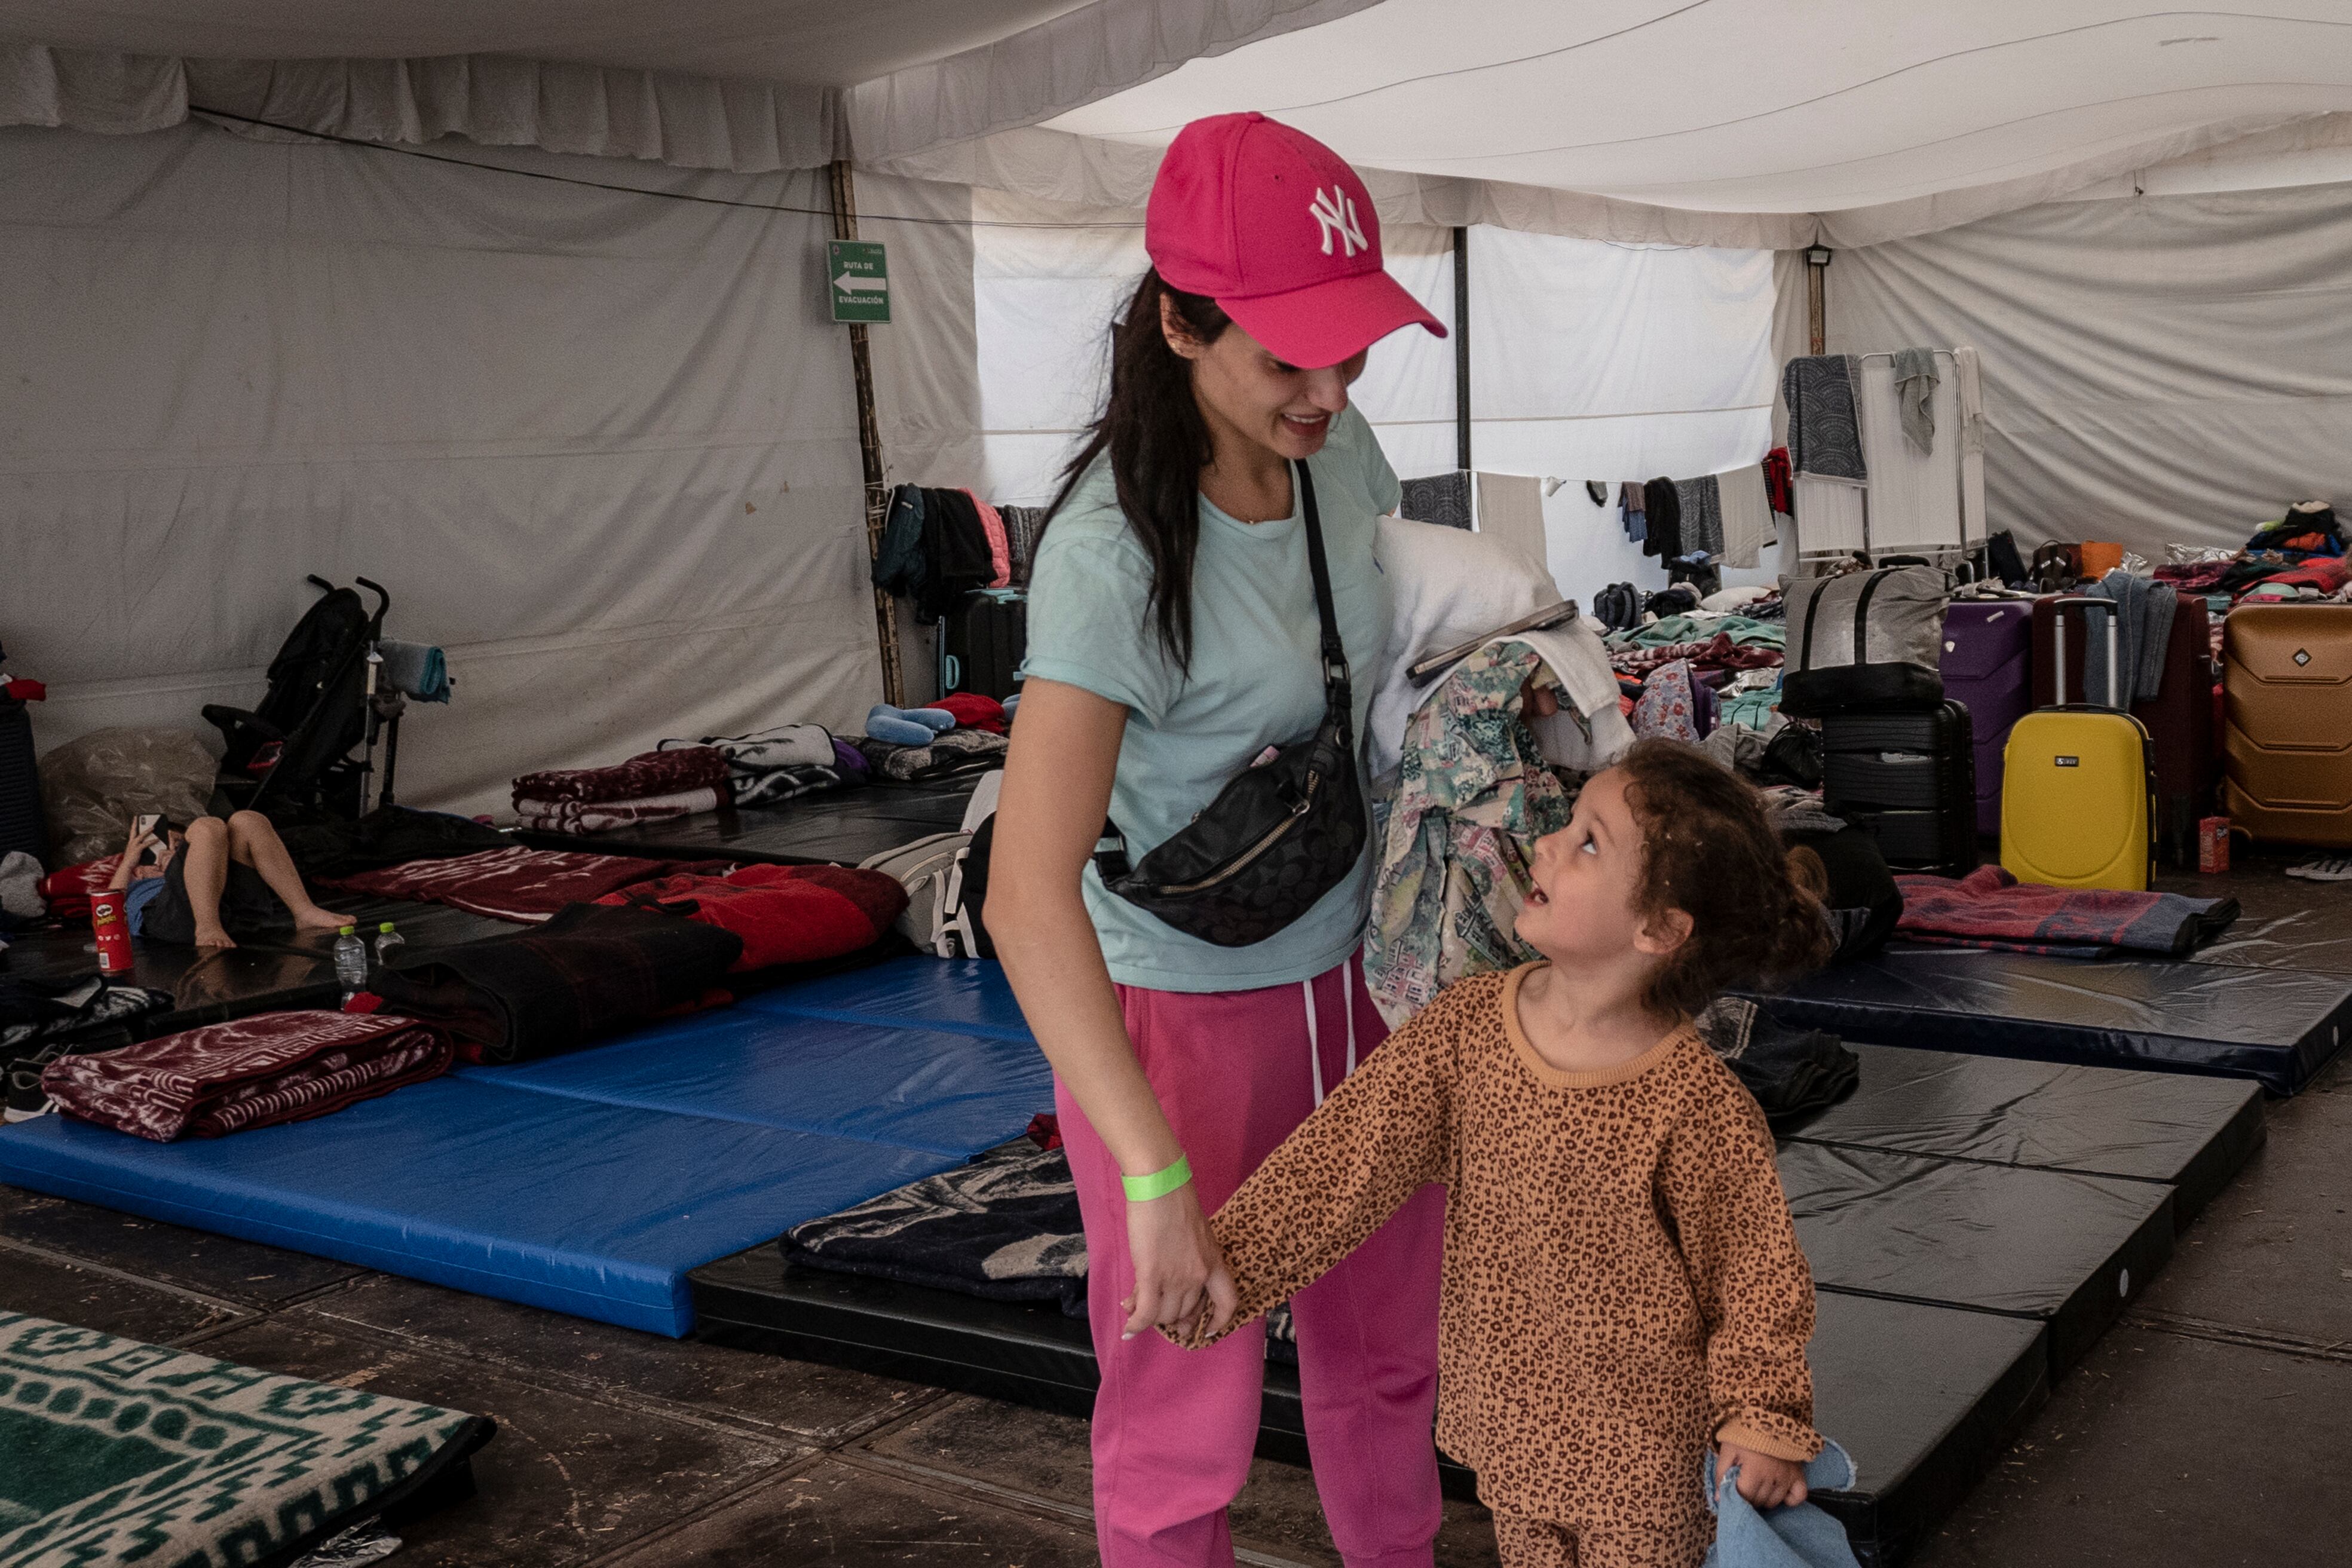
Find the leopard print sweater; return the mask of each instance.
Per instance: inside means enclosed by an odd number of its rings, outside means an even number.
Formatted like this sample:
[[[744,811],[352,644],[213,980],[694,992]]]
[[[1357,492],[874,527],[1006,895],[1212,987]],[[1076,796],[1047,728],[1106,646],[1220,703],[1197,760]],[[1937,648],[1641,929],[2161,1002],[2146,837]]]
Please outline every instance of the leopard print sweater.
[[[1240,1289],[1243,1323],[1317,1279],[1361,1242],[1423,1184],[1449,1187],[1444,1270],[1438,1441],[1476,1472],[1487,1505],[1523,1517],[1683,1536],[1706,1531],[1697,1458],[1712,1436],[1797,1461],[1819,1453],[1804,1349],[1815,1321],[1812,1285],[1776,1173],[1773,1145],[1756,1103],[1686,1025],[1634,1060],[1601,1072],[1564,1074],[1546,1066],[1518,1028],[1516,993],[1528,967],[1458,983],[1371,1056],[1257,1171],[1213,1220]]]

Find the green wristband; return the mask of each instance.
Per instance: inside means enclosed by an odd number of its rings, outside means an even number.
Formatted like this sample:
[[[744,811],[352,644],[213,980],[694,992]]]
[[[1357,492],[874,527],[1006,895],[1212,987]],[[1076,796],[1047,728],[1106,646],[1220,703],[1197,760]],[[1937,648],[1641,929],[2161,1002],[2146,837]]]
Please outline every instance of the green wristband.
[[[1190,1183],[1192,1176],[1188,1159],[1181,1155],[1174,1163],[1160,1171],[1140,1176],[1123,1176],[1122,1181],[1126,1197],[1130,1202],[1147,1202],[1170,1194]]]

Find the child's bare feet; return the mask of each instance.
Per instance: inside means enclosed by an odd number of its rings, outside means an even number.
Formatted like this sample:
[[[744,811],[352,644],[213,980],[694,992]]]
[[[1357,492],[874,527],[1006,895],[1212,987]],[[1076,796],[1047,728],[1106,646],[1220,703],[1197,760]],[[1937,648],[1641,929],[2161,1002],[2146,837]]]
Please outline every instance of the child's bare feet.
[[[298,931],[334,931],[353,922],[351,918],[324,910],[315,905],[293,911]]]
[[[194,933],[194,944],[200,949],[234,949],[237,945],[221,926],[215,925],[208,927],[199,927]]]

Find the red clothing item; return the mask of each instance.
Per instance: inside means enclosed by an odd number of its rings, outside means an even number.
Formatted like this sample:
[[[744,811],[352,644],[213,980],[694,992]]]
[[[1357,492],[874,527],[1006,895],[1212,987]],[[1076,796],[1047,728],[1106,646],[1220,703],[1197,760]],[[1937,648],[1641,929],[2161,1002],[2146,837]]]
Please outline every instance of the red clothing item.
[[[1769,505],[1774,512],[1786,515],[1793,513],[1791,461],[1787,447],[1774,447],[1768,453],[1763,464]]]
[[[1003,706],[997,700],[977,693],[952,693],[929,705],[953,714],[959,727],[1002,734],[1006,732],[1007,725]]]
[[[803,963],[841,956],[871,945],[885,934],[908,905],[905,886],[886,873],[830,866],[780,866],[759,864],[742,867],[724,877],[682,874],[640,883],[598,899],[601,905],[631,905],[665,910],[734,933],[743,941],[743,951],[730,973],[744,973],[789,963]]]
[[[971,499],[978,515],[989,546],[992,575],[986,586],[994,588],[1010,586],[1012,561],[1008,533],[1000,511],[966,487],[961,492]]]
[[[89,920],[92,895],[108,889],[120,858],[111,855],[50,873],[39,884],[39,890],[52,916],[63,920]]]

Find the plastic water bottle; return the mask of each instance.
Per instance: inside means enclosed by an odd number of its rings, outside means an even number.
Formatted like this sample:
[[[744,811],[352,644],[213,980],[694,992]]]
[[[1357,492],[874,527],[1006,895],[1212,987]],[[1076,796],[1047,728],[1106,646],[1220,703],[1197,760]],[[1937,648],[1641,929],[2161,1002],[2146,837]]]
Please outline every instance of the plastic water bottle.
[[[346,1002],[367,986],[370,974],[367,947],[356,934],[355,925],[341,926],[333,952],[335,969]]]
[[[405,939],[395,931],[394,922],[387,921],[381,923],[378,934],[374,941],[374,954],[378,972],[390,968],[394,961],[405,948]]]

